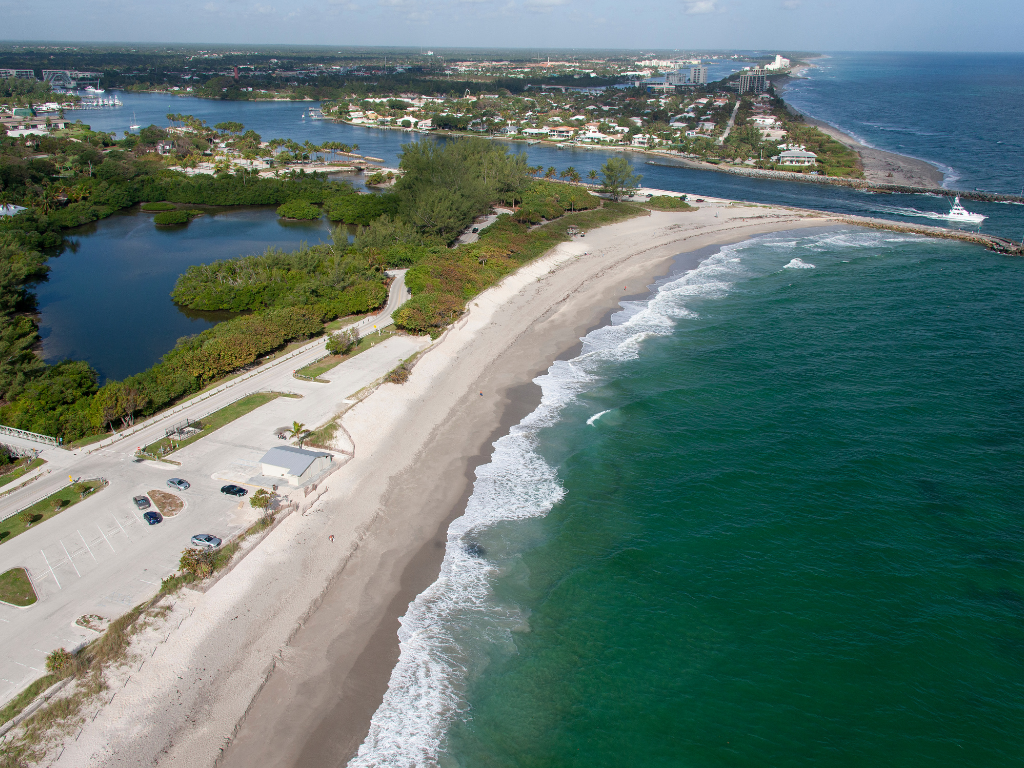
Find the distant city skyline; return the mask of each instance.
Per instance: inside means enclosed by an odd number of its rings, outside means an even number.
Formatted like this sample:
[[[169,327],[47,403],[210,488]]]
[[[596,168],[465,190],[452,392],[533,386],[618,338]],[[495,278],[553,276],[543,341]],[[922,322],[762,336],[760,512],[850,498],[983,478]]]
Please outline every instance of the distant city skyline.
[[[158,5],[131,0],[95,0],[87,4],[77,0],[0,0],[4,41],[65,41],[90,42],[357,45],[548,48],[762,49],[817,51],[1024,51],[1024,16],[1011,0],[979,0],[968,7],[952,0],[861,0],[857,3],[834,0],[651,0],[642,4],[595,0],[328,0],[316,4],[275,0],[168,0]]]

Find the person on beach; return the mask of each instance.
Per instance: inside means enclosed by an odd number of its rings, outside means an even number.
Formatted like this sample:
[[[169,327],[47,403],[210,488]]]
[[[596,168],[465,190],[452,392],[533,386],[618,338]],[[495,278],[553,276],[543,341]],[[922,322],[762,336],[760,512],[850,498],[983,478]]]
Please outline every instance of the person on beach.
[[[330,542],[333,543],[335,537],[332,533],[329,537]]]

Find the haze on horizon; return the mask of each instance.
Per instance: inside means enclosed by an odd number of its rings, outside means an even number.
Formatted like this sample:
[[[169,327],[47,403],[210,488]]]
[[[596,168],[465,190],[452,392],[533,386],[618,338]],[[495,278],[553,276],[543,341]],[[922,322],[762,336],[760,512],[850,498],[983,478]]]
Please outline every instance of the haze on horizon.
[[[651,0],[642,4],[609,0],[322,0],[316,4],[278,0],[166,0],[159,4],[129,0],[34,0],[0,0],[0,18],[4,19],[3,41],[30,41],[290,45],[560,48],[765,49],[816,51],[949,51],[1024,52],[1024,15],[1013,0],[981,0],[968,4],[946,0]]]

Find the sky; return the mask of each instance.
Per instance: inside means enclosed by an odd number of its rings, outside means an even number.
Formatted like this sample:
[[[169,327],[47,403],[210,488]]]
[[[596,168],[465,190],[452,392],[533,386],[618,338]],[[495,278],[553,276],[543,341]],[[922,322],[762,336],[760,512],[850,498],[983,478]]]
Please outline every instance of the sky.
[[[405,0],[149,0],[0,0],[0,40],[13,41],[149,42],[447,47],[719,49],[776,49],[790,51],[1024,51],[1024,18],[1020,0],[729,0]]]

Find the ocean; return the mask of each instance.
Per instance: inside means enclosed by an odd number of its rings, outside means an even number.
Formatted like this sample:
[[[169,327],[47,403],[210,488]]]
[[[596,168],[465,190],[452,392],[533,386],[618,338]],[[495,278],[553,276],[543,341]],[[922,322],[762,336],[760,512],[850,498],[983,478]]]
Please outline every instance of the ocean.
[[[792,80],[784,89],[784,99],[805,113],[837,127],[868,146],[925,160],[944,172],[944,187],[1024,195],[1024,145],[1021,141],[1021,127],[1024,122],[1024,54],[938,53],[837,53],[812,60],[815,66],[805,72],[804,78]]]
[[[401,657],[367,739],[349,766],[774,766],[1004,766],[1024,763],[1024,435],[1024,334],[1020,334],[1024,262],[960,243],[849,228],[776,233],[714,250],[695,270],[666,277],[647,295],[624,302],[609,324],[588,333],[578,357],[555,362],[539,379],[544,399],[533,413],[496,442],[491,462],[480,467],[466,513],[452,524],[440,578],[411,604],[400,629]]]

